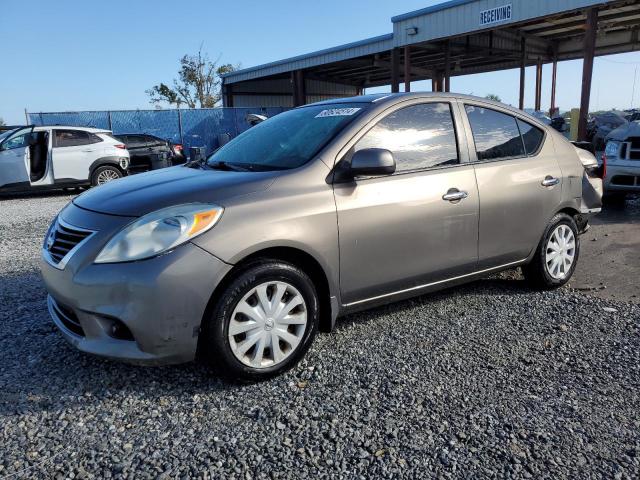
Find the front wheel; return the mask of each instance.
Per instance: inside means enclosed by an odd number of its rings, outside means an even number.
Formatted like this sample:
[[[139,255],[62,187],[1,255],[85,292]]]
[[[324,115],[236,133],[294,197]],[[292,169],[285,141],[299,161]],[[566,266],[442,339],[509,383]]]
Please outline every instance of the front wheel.
[[[92,186],[98,186],[120,178],[123,176],[122,171],[118,167],[110,165],[104,165],[95,169],[93,173],[91,178],[91,182]]]
[[[254,381],[270,378],[291,368],[302,358],[310,346],[317,330],[319,319],[319,305],[316,290],[310,278],[296,266],[281,261],[265,260],[251,265],[240,271],[220,295],[210,317],[204,321],[200,340],[199,351],[210,366],[220,375],[227,378]]]
[[[533,258],[529,264],[523,267],[523,273],[527,281],[535,287],[545,289],[557,288],[567,283],[573,275],[578,261],[580,246],[577,225],[572,217],[564,213],[558,213],[551,219],[539,244]]]

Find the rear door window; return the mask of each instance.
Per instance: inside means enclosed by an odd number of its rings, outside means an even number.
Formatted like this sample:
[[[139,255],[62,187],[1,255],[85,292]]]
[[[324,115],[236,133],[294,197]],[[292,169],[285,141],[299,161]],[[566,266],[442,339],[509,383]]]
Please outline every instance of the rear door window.
[[[68,147],[86,145],[93,143],[95,143],[90,137],[89,133],[85,131],[77,130],[67,130],[55,129],[55,142],[54,146],[58,148],[64,147]]]
[[[355,146],[354,151],[370,148],[380,148],[389,150],[393,153],[396,163],[396,172],[405,172],[433,167],[458,164],[459,160],[455,130],[450,103],[436,102],[409,106],[398,110],[390,114],[381,120],[359,140]]]
[[[524,143],[525,150],[527,155],[535,155],[541,147],[544,137],[544,133],[541,129],[530,124],[522,120],[517,119],[518,126]]]
[[[465,105],[465,110],[472,130],[478,161],[506,159],[525,156],[525,149],[515,117],[487,108],[474,105]]]
[[[136,148],[142,147],[146,145],[145,138],[141,135],[129,135],[127,136],[128,140],[127,145]]]

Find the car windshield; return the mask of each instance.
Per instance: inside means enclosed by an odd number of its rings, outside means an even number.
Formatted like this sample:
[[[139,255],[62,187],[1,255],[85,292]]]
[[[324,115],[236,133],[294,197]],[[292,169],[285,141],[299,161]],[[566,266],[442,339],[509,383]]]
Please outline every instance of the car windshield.
[[[314,105],[295,109],[277,115],[249,129],[216,151],[208,158],[207,163],[211,168],[222,165],[236,167],[252,171],[282,170],[296,168],[308,162],[340,131],[367,108],[368,103],[340,103],[342,104]]]
[[[0,143],[8,137],[17,130],[17,128],[15,129],[9,130],[2,132],[0,132]]]

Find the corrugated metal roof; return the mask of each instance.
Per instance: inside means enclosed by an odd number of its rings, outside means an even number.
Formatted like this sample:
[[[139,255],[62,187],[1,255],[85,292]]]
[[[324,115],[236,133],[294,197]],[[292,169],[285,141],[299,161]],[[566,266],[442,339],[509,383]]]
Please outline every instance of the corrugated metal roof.
[[[273,75],[278,73],[287,72],[299,68],[307,68],[316,65],[358,57],[363,55],[381,52],[392,48],[393,33],[391,33],[313,52],[248,68],[223,75],[224,83],[232,83],[259,77],[266,75]],[[260,74],[255,74],[260,70]]]
[[[614,0],[450,0],[443,3],[393,17],[393,33],[379,36],[244,69],[224,75],[223,82],[229,84],[285,73],[300,69],[305,69],[388,51],[395,47],[428,42],[520,23],[533,19],[560,14],[598,5],[613,3]],[[510,5],[509,17],[489,23],[481,23],[481,13],[490,10],[495,10]]]
[[[468,3],[470,3],[477,0],[449,0],[449,1],[439,4],[410,12],[392,17],[391,20],[394,23],[400,21],[410,19],[419,16],[439,11],[444,10]]]

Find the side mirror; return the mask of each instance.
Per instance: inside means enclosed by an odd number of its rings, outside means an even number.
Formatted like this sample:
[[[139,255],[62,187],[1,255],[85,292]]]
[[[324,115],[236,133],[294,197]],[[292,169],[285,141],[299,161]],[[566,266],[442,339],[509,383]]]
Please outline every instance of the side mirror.
[[[369,148],[355,152],[351,159],[350,174],[352,177],[365,176],[381,176],[395,173],[396,167],[395,160],[391,151],[385,149],[375,148]]]

